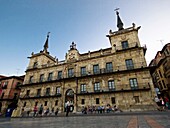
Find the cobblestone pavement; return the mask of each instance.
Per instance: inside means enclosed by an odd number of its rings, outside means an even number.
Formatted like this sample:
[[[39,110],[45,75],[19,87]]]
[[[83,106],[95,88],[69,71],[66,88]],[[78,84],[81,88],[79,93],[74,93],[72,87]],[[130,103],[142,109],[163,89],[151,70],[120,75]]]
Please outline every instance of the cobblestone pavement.
[[[0,128],[69,128],[118,128],[170,128],[170,112],[152,112],[150,113],[131,113],[111,114],[99,114],[89,115],[91,114],[85,115],[71,115],[68,117],[63,116],[53,117],[47,117],[27,118],[0,118]]]

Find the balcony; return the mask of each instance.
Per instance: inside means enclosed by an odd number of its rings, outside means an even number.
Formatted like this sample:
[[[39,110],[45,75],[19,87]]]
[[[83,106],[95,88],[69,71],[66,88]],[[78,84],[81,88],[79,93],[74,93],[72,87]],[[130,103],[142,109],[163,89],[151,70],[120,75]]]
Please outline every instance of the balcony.
[[[50,82],[54,82],[65,79],[72,79],[76,77],[90,77],[95,75],[99,75],[110,74],[120,72],[124,72],[136,70],[139,70],[143,68],[147,68],[147,66],[144,62],[141,62],[137,63],[132,63],[134,64],[127,67],[126,65],[113,66],[113,69],[109,69],[103,68],[98,70],[94,72],[93,70],[89,70],[85,72],[84,71],[82,75],[82,72],[75,72],[70,75],[69,73],[63,73],[62,76],[58,76],[60,77],[56,76],[55,77],[53,76],[49,81],[48,77],[44,78],[43,79],[43,80],[38,79],[40,78],[36,79],[31,79],[31,83],[30,82],[30,80],[26,80],[24,81],[24,85],[28,84],[32,85],[31,84],[44,83]]]
[[[59,97],[63,96],[59,93],[55,94],[47,94],[45,93],[44,95],[38,94],[31,94],[28,96],[25,95],[21,96],[20,97],[21,100],[32,99],[46,98]]]
[[[137,42],[133,43],[128,43],[128,47],[122,47],[122,45],[116,46],[115,47],[116,51],[120,51],[129,49],[137,47],[139,47],[137,43]]]
[[[111,89],[111,88],[109,89],[108,87],[102,88],[99,90],[92,91],[89,89],[82,91],[81,90],[78,94],[77,92],[77,95],[82,95],[97,94],[108,94],[113,93],[128,92],[141,91],[145,91],[150,90],[150,85],[147,83],[138,83],[138,86],[136,87],[130,87],[130,85],[126,84],[128,85],[116,85],[116,87]],[[120,88],[117,88],[118,87]]]
[[[20,96],[10,95],[4,95],[2,96],[1,94],[0,99],[0,101],[13,101],[18,99],[19,97]]]

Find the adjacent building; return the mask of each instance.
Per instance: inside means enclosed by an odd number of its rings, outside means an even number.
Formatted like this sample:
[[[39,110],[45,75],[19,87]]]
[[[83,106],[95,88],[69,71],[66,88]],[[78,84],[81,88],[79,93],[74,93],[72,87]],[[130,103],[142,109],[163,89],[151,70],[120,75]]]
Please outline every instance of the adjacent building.
[[[157,91],[157,95],[158,93],[159,97],[163,97],[165,96],[170,97],[170,43],[167,43],[162,49],[161,51],[158,51],[154,59],[150,62],[149,66],[151,67],[151,73],[153,80],[154,85]]]
[[[38,53],[32,53],[29,59],[30,59],[28,67],[26,71],[24,82],[21,86],[21,90],[19,102],[19,108],[34,108],[34,106],[38,106],[43,105],[45,110],[47,108],[53,109],[51,108],[59,108],[59,111],[64,112],[65,108],[65,103],[69,100],[73,106],[72,108],[73,112],[81,111],[82,107],[101,106],[111,105],[112,106],[116,105],[121,109],[125,111],[148,110],[153,110],[153,99],[155,95],[155,92],[151,76],[149,70],[151,70],[147,66],[145,58],[146,46],[141,46],[138,36],[138,31],[141,27],[136,27],[133,22],[132,27],[127,28],[123,29],[123,23],[119,16],[119,12],[117,12],[117,16],[118,24],[117,22],[118,31],[114,31],[110,30],[107,36],[109,40],[110,46],[109,48],[102,49],[95,51],[90,51],[86,53],[80,53],[76,47],[75,41],[74,43],[73,41],[65,57],[65,60],[61,61],[54,57],[49,54],[48,49],[48,43],[49,35],[47,35],[43,50]]]
[[[23,83],[24,77],[24,76],[19,77],[17,76],[10,76],[8,77],[4,76],[0,76],[0,111],[3,115],[5,113],[8,108],[12,108],[13,109],[17,107],[17,103],[20,92],[20,88],[19,90],[18,85],[20,85]]]

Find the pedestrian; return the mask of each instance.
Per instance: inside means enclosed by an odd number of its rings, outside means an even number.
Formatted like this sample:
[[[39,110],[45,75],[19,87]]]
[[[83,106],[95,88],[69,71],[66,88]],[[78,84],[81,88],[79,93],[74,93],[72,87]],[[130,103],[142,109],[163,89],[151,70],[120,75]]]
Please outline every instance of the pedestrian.
[[[29,118],[30,111],[31,111],[29,106],[27,109],[27,115]]]
[[[50,115],[53,115],[54,111],[54,107],[52,107]]]
[[[34,108],[33,112],[34,111],[33,117],[35,117],[37,113],[37,109],[38,110],[36,105],[35,104]]]
[[[39,113],[38,113],[41,117],[42,115],[43,109],[43,105],[41,105],[39,109]]]
[[[163,112],[164,109],[165,111],[165,103],[162,97],[160,99],[160,104]]]
[[[59,109],[57,108],[56,107],[55,116],[57,116]]]
[[[157,109],[160,111],[161,109],[160,108],[160,103],[161,105],[160,100],[157,96],[155,96],[154,100],[156,104]]]
[[[24,117],[24,112],[25,114],[24,107],[22,107],[21,112],[21,117]]]
[[[105,107],[104,106],[100,107],[102,108],[102,113],[105,113]]]
[[[169,100],[165,95],[164,99],[165,101],[165,106],[167,110],[169,106]]]
[[[68,100],[66,103],[66,115],[67,117],[70,111],[70,102]]]

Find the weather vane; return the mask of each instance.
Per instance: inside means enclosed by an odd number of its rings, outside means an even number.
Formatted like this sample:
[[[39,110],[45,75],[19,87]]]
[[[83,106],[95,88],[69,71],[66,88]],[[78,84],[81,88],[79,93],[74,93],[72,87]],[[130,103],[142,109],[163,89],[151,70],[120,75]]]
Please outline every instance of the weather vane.
[[[116,11],[117,16],[119,14],[118,10],[121,8],[117,8],[113,11]]]
[[[47,35],[48,38],[50,33],[50,32],[48,32]]]
[[[121,8],[117,8],[113,11],[117,11]]]

